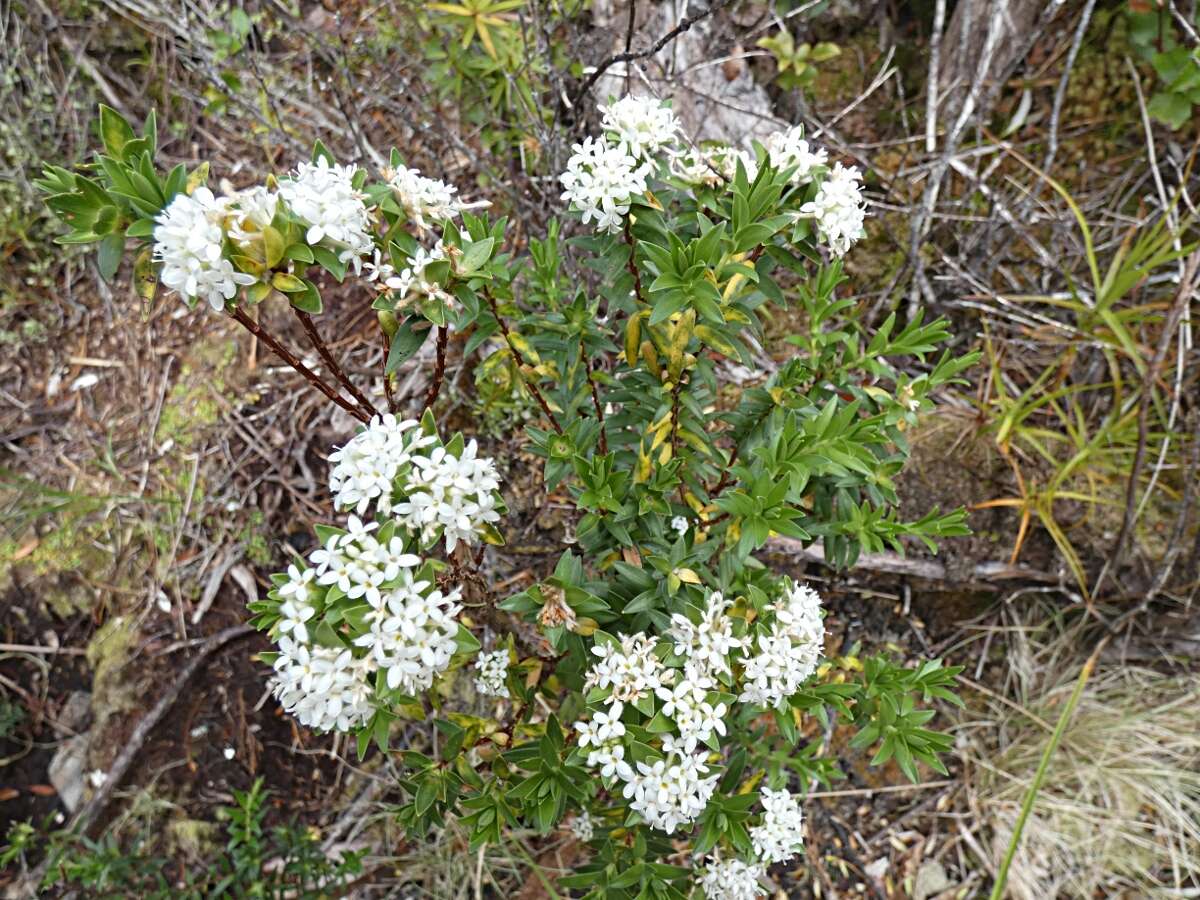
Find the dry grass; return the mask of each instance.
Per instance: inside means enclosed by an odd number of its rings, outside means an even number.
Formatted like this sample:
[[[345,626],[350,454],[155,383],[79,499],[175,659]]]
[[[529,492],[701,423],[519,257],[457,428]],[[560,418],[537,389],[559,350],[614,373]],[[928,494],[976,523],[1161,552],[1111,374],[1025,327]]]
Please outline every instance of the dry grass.
[[[1008,880],[1009,895],[1015,898],[1170,897],[1200,896],[1200,735],[1195,714],[1200,700],[1200,677],[1193,673],[1168,674],[1118,663],[1100,667],[1087,685],[1032,810]],[[984,847],[995,864],[1007,848],[1022,801],[1056,719],[1070,694],[1079,669],[1078,648],[1087,646],[1079,629],[1055,630],[1017,628],[1010,633],[1009,673],[1015,705],[991,701],[989,721],[976,722],[963,749],[971,774],[970,795],[973,814],[985,833]]]

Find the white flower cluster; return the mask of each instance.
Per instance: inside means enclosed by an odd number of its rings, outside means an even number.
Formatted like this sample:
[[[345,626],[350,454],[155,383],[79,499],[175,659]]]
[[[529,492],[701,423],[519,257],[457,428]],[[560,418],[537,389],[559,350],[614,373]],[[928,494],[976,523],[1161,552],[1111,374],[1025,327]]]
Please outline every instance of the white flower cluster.
[[[791,184],[800,184],[812,181],[823,168],[827,166],[827,152],[823,149],[813,150],[803,138],[803,127],[795,126],[785,131],[771,133],[764,144],[772,167],[781,170],[795,168],[790,177]]]
[[[689,668],[677,683],[676,670],[665,667],[656,651],[657,642],[643,633],[621,636],[619,648],[604,643],[591,649],[599,659],[585,678],[585,687],[611,690],[607,710],[594,712],[590,721],[576,722],[580,749],[591,747],[586,764],[600,768],[602,778],[618,778],[624,782],[623,793],[634,809],[652,826],[669,833],[700,816],[715,788],[719,776],[709,773],[704,754],[695,752],[699,741],[708,741],[714,733],[725,734],[725,704],[711,705],[706,697],[716,684],[704,674]],[[663,736],[664,759],[629,766],[621,739],[627,730],[620,720],[626,702],[633,703],[653,695],[663,701],[663,713],[674,720],[679,734]]]
[[[758,897],[765,896],[767,892],[759,882],[765,875],[765,868],[761,865],[749,864],[737,859],[722,861],[711,858],[699,882],[707,900],[754,900]]]
[[[765,787],[760,791],[761,801],[765,810],[762,823],[749,829],[757,858],[766,864],[783,862],[791,858],[801,851],[803,843],[803,813],[798,800],[785,789],[776,791]]]
[[[373,713],[371,699],[374,692],[369,679],[373,667],[369,658],[355,659],[350,649],[339,650],[318,645],[313,645],[285,636],[279,639],[279,655],[274,664],[275,675],[273,691],[285,710],[296,717],[305,726],[324,731],[335,730],[347,731],[365,724]]]
[[[720,682],[735,683],[735,661],[743,668],[741,701],[755,704],[782,703],[813,674],[820,657],[824,632],[819,597],[810,587],[786,582],[781,598],[766,611],[772,614],[769,629],[755,638],[735,636],[733,619],[727,613],[733,603],[715,591],[709,594],[697,620],[680,612],[673,615],[661,641],[644,633],[619,636],[617,645],[606,640],[591,649],[597,659],[585,676],[584,689],[607,691],[606,706],[574,725],[580,749],[587,752],[586,763],[604,779],[623,781],[623,794],[649,825],[669,833],[697,819],[714,791],[719,775],[710,772],[705,745],[716,751],[726,732],[727,705],[719,696],[725,689]],[[626,726],[621,720],[628,703],[645,710],[644,702],[650,699],[674,727],[661,736],[661,759],[632,761],[626,758]],[[766,792],[763,799],[768,811],[761,829],[763,846],[772,849],[768,861],[796,843],[798,807],[784,792]]]
[[[418,535],[426,545],[444,536],[448,553],[461,541],[473,545],[485,527],[501,519],[497,506],[499,479],[493,458],[478,456],[477,443],[472,439],[458,456],[437,445],[437,438],[423,433],[415,420],[398,420],[391,414],[376,417],[346,445],[331,454],[330,486],[337,508],[353,508],[360,516],[373,506],[378,513],[391,516]]]
[[[785,588],[783,600],[771,606],[775,616],[770,632],[759,635],[755,646],[745,648],[742,702],[768,706],[782,706],[816,670],[823,648],[824,633],[819,595],[808,586],[789,583]]]
[[[442,181],[424,176],[416,169],[400,166],[388,174],[387,181],[398,203],[404,210],[408,218],[423,231],[428,229],[434,224],[444,223],[458,214],[464,206],[454,197],[457,188]]]
[[[731,673],[729,657],[734,650],[743,648],[746,644],[744,640],[733,636],[731,620],[724,613],[733,603],[723,598],[722,594],[713,591],[708,597],[706,607],[698,624],[694,623],[685,615],[679,613],[673,614],[667,636],[673,640],[675,653],[688,659],[689,666],[704,674]]]
[[[501,648],[488,653],[480,653],[476,659],[475,668],[478,673],[475,680],[476,691],[482,695],[503,698],[510,698],[510,693],[505,683],[507,676],[510,659],[509,652],[506,648]]]
[[[587,842],[593,839],[595,832],[595,821],[588,811],[584,809],[574,816],[569,825],[570,830],[572,834],[578,841]]]
[[[338,508],[352,508],[344,530],[329,530],[304,565],[291,565],[285,574],[273,576],[273,628],[280,647],[272,689],[288,711],[313,728],[351,730],[368,722],[373,712],[372,700],[377,684],[412,695],[428,689],[450,664],[458,646],[461,590],[442,591],[414,543],[418,535],[430,542],[444,536],[451,551],[458,541],[474,542],[479,531],[498,518],[498,481],[492,459],[478,457],[474,440],[456,456],[438,444],[437,434],[426,434],[416,421],[375,416],[357,436],[332,454],[330,484]],[[476,665],[480,692],[506,697],[507,649],[481,655]],[[358,518],[372,508],[380,516],[392,516],[386,523]],[[337,617],[315,625],[337,604]]]
[[[392,512],[394,481],[400,468],[409,463],[420,450],[436,442],[436,438],[421,431],[416,420],[398,420],[392,413],[372,418],[368,425],[346,444],[330,454],[330,489],[334,496],[335,507],[341,509],[353,508],[361,517],[373,504],[378,513],[386,515]]]
[[[291,177],[280,181],[278,192],[294,214],[308,225],[306,240],[310,245],[327,243],[337,250],[341,262],[353,264],[356,272],[361,271],[361,257],[373,255],[374,244],[371,234],[371,219],[365,202],[365,195],[353,185],[355,167],[332,164],[324,156],[315,163],[302,162]]]
[[[821,185],[815,198],[801,207],[801,214],[815,218],[818,232],[836,256],[843,256],[852,244],[864,236],[865,203],[861,191],[861,174],[856,167],[845,167],[840,163],[836,163]]]
[[[448,301],[452,299],[450,295],[439,283],[429,280],[426,276],[426,270],[431,263],[447,258],[443,242],[439,240],[431,251],[419,246],[414,255],[410,258],[408,267],[404,268],[399,275],[391,275],[385,279],[385,286],[398,294],[402,302],[411,291],[414,295],[441,299]]]
[[[382,543],[372,535],[378,523],[365,524],[351,514],[347,533],[334,536],[310,555],[318,585],[336,588],[349,599],[362,599],[371,608],[364,616],[365,629],[352,642],[366,651],[373,668],[385,668],[387,685],[411,694],[429,687],[435,676],[447,668],[456,649],[457,617],[461,595],[457,589],[447,595],[424,580],[417,580],[414,573],[423,562],[418,555],[406,552],[402,538],[394,536]]]
[[[597,230],[616,233],[622,229],[622,217],[628,213],[632,197],[647,190],[647,179],[651,173],[651,165],[634,156],[624,145],[608,143],[607,139],[588,137],[580,144],[573,145],[573,154],[568,161],[567,169],[559,178],[565,189],[562,196],[581,212],[584,225],[595,220]]]
[[[496,503],[499,481],[494,462],[490,457],[478,457],[476,441],[471,440],[457,457],[442,447],[435,447],[429,455],[414,456],[402,488],[405,499],[393,507],[393,514],[399,522],[419,534],[423,543],[428,543],[440,536],[444,538],[447,552],[453,552],[459,541],[474,544],[486,526],[501,519]]]
[[[278,206],[279,195],[262,186],[255,186],[236,193],[233,197],[234,207],[229,226],[229,235],[243,248],[260,238],[263,230],[270,225],[276,214]]]
[[[668,752],[666,759],[659,759],[652,763],[638,762],[636,771],[623,787],[623,795],[629,802],[630,808],[641,815],[651,827],[671,834],[678,826],[691,824],[703,812],[715,790],[720,775],[710,774],[703,754],[686,754],[674,750]]]
[[[164,285],[188,300],[204,299],[215,311],[222,311],[226,302],[234,298],[240,286],[255,283],[253,276],[236,271],[229,260],[223,256],[224,231],[223,224],[230,211],[231,198],[216,198],[208,187],[197,187],[191,195],[179,193],[157,218],[154,230],[153,258],[162,264],[160,279]]]
[[[598,107],[603,115],[602,128],[618,145],[634,157],[648,160],[661,149],[672,147],[679,138],[680,125],[672,110],[656,98],[631,95],[627,95],[612,103]]]

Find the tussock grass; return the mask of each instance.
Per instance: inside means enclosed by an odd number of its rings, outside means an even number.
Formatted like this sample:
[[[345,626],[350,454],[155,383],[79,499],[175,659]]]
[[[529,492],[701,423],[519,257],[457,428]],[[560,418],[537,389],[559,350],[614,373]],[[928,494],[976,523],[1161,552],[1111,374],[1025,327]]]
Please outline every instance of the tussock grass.
[[[1200,896],[1200,734],[1196,716],[1200,705],[1200,676],[1167,674],[1117,663],[1099,668],[1086,686],[1048,770],[1029,817],[1008,878],[1008,896],[1024,900],[1126,896],[1152,898]],[[994,727],[976,731],[964,750],[972,771],[971,802],[995,866],[1006,851],[1026,792],[1050,735],[1047,724],[1055,721],[1071,694],[1081,663],[1079,631],[1064,632],[1040,647],[1025,629],[1014,632],[1010,690],[1021,709],[994,701],[991,710]]]

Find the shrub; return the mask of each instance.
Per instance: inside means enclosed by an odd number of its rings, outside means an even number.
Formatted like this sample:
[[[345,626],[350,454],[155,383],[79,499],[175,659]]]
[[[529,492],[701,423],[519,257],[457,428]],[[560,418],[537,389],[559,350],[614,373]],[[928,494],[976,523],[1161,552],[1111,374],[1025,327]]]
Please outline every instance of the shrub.
[[[202,299],[250,329],[365,427],[331,455],[330,490],[342,527],[316,526],[318,549],[273,577],[273,589],[252,607],[255,624],[276,638],[275,693],[309,727],[355,733],[360,755],[374,742],[385,751],[397,719],[430,719],[442,737],[433,756],[404,749],[402,823],[417,836],[454,815],[479,846],[522,824],[546,833],[565,824],[592,850],[588,861],[558,884],[591,897],[684,897],[694,876],[710,899],[760,896],[766,867],[798,853],[804,835],[799,793],[837,773],[820,741],[801,742],[808,717],[843,719],[879,766],[892,759],[914,781],[921,762],[940,772],[949,737],[929,729],[933,699],[952,700],[956,669],[931,659],[909,669],[879,655],[846,680],[823,663],[822,598],[809,586],[775,575],[756,556],[774,535],[821,544],[831,565],[852,566],[860,553],[966,533],[963,511],[902,521],[893,482],[908,454],[905,432],[936,390],[974,361],[935,351],[949,338],[946,321],[888,321],[867,337],[848,299],[837,297],[842,256],[863,233],[862,178],[789,130],[752,149],[685,146],[672,110],[652,100],[628,96],[603,108],[603,133],[578,143],[562,179],[564,198],[588,229],[564,242],[557,222],[519,258],[503,251],[507,221],[473,214],[452,188],[406,168],[396,151],[380,177],[335,162],[322,145],[293,171],[248,190],[217,196],[204,186],[207,170],[156,170],[154,118],[140,136],[111,110],[101,109],[103,143],[93,178],[50,166],[41,185],[70,228],[67,242],[100,242],[101,270],[112,276],[129,241],[138,249],[135,273],[148,296],[158,279],[190,304]],[[513,596],[499,596],[483,574],[484,547],[503,541],[505,510],[497,467],[464,435],[442,436],[432,411],[442,383],[448,329],[464,334],[467,354],[493,343],[483,377],[505,369],[535,400],[542,419],[523,430],[551,489],[565,490],[578,512],[552,575]],[[370,284],[392,372],[434,334],[437,358],[420,419],[376,410],[332,361],[311,317],[323,309],[314,271]],[[287,302],[297,311],[336,384],[309,370],[250,314],[256,304]],[[795,356],[763,375],[762,317],[794,302],[807,323]],[[474,660],[475,686],[490,714],[474,715],[445,684]]]

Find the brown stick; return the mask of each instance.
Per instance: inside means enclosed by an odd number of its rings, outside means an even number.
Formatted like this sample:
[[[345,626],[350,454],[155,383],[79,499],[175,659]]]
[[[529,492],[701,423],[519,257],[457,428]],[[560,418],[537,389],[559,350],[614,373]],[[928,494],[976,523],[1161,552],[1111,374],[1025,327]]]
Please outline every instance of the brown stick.
[[[377,412],[370,400],[356,387],[343,370],[322,338],[310,314],[293,306],[292,310],[299,319],[312,344],[326,364],[331,372],[338,381],[358,403],[362,410],[370,416],[374,416]]]
[[[495,299],[490,292],[485,290],[484,295],[488,301],[492,312],[501,330],[503,336],[518,365],[518,375],[539,404],[555,432],[559,435],[563,434],[563,430],[556,420],[548,404],[537,385],[532,381],[526,378],[523,369],[528,363],[519,349],[515,346],[508,328],[501,316]]]
[[[230,315],[267,346],[281,359],[300,374],[333,402],[360,421],[365,423],[370,420],[370,416],[340,396],[339,392],[319,377],[258,324],[240,307],[236,307]]]
[[[432,384],[423,404],[422,410],[430,409],[438,397],[443,383],[446,363],[446,353],[448,338],[448,329],[444,326],[437,326],[436,332],[436,361]]]
[[[729,4],[733,0],[719,0],[703,11],[684,18],[671,30],[662,36],[647,49],[637,52],[628,49],[622,53],[612,55],[602,62],[580,87],[571,106],[577,105],[586,97],[588,92],[610,67],[619,63],[627,63],[652,56],[680,35],[688,31],[696,23],[712,15]]]

